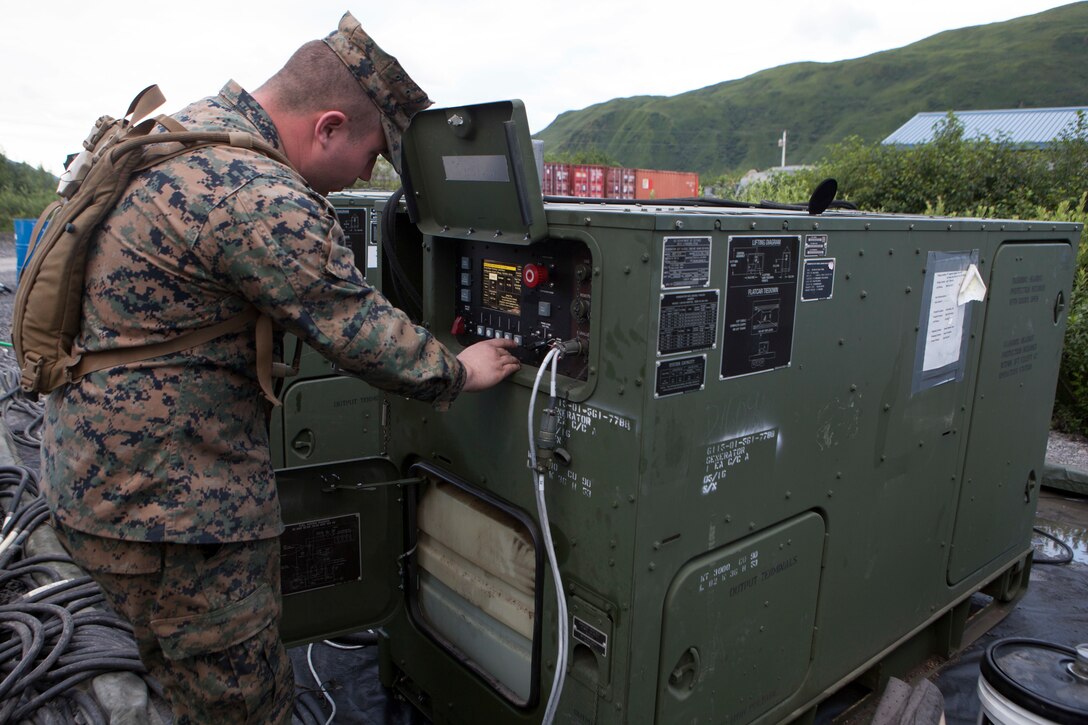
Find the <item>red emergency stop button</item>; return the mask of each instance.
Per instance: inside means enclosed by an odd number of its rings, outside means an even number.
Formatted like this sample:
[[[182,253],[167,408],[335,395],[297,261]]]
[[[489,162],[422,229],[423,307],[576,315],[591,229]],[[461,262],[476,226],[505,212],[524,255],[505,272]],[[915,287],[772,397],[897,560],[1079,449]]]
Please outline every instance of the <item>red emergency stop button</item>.
[[[534,288],[548,281],[548,271],[547,267],[536,264],[528,264],[523,267],[522,278],[525,285],[530,288]]]
[[[466,333],[466,319],[462,316],[457,316],[454,320],[451,329],[451,334],[456,335],[461,335]]]

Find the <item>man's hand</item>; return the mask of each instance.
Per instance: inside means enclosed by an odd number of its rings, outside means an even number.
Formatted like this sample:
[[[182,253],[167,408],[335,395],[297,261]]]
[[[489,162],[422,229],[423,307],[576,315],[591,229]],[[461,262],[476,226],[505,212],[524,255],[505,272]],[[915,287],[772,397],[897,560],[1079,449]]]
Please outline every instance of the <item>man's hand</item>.
[[[492,387],[519,369],[521,363],[508,351],[516,346],[512,340],[500,339],[488,339],[474,344],[465,349],[457,356],[465,368],[466,379],[463,391],[470,392],[479,391]]]

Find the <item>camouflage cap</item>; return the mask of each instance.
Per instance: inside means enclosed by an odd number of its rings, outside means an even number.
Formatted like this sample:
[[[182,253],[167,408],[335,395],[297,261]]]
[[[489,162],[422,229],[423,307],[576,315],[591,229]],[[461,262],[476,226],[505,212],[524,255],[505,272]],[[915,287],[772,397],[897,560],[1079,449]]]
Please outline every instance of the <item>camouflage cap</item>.
[[[359,82],[362,88],[382,112],[382,123],[388,146],[385,155],[400,174],[401,136],[415,114],[433,103],[406,73],[396,58],[383,51],[363,29],[351,13],[347,12],[341,18],[338,29],[324,39],[324,43],[333,50]]]

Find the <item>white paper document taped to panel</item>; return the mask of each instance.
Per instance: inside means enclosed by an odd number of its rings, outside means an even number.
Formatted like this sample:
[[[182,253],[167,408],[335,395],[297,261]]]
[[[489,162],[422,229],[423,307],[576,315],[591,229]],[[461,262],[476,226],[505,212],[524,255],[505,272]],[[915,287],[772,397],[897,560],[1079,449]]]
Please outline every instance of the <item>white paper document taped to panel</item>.
[[[927,261],[927,273],[919,325],[920,334],[916,353],[912,391],[916,393],[937,385],[962,379],[966,343],[965,330],[970,325],[970,303],[984,300],[987,287],[978,269],[978,252],[973,251],[954,253],[931,252]]]

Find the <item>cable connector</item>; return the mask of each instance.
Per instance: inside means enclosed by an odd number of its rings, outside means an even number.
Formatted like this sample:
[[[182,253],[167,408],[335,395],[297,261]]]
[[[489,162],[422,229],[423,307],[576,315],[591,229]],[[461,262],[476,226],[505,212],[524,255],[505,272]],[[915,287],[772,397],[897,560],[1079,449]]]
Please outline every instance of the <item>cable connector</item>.
[[[553,459],[558,441],[558,410],[553,406],[542,410],[539,429],[536,442],[538,463]]]
[[[581,339],[576,338],[558,342],[552,346],[559,349],[561,357],[574,356],[580,356],[586,354],[588,348]]]

